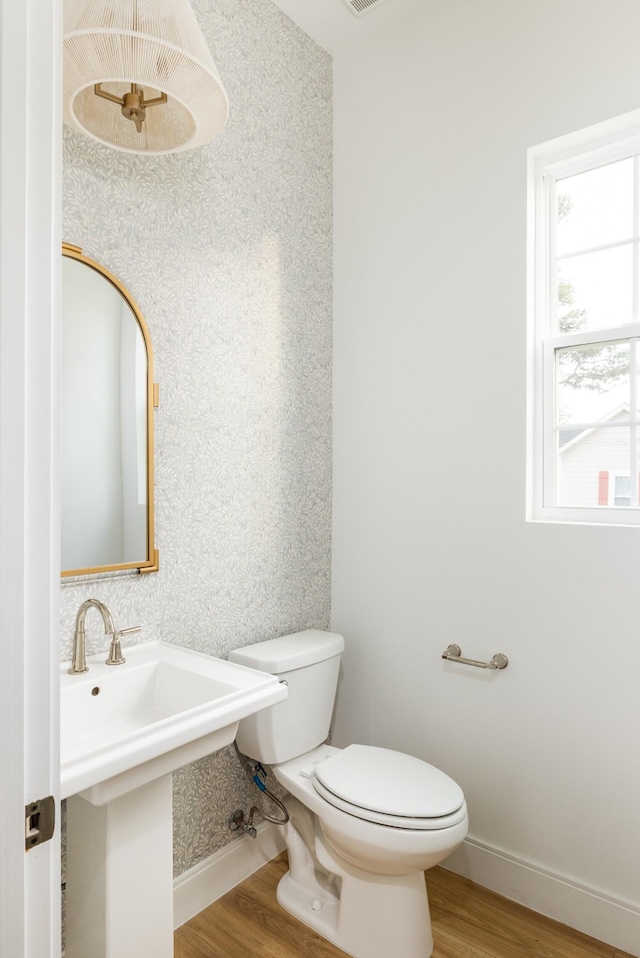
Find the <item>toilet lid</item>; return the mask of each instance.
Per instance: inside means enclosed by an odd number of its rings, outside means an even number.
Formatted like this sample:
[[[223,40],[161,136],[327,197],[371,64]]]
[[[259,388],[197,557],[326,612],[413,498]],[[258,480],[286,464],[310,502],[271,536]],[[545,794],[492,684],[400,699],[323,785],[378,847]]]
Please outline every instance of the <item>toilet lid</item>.
[[[315,765],[314,786],[325,799],[354,814],[384,823],[390,818],[406,819],[400,824],[410,828],[423,827],[445,827],[460,817],[457,813],[464,811],[464,796],[460,787],[443,772],[421,760],[397,751],[370,746],[352,745]],[[433,821],[448,818],[448,822]]]

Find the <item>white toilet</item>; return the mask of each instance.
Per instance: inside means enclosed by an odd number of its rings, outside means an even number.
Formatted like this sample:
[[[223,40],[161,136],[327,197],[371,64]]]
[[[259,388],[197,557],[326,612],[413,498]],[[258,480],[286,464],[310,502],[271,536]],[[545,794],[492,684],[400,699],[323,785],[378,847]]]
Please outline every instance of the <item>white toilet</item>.
[[[440,863],[465,839],[468,827],[467,808],[461,788],[443,772],[418,759],[396,751],[353,744],[342,750],[325,744],[329,730],[344,642],[340,635],[310,629],[232,651],[229,660],[279,676],[288,686],[288,700],[241,721],[236,741],[241,753],[272,767],[273,774],[294,798],[285,800],[291,821],[284,827],[290,868],[278,885],[277,900],[288,911],[354,958],[430,958],[433,945],[424,871]]]

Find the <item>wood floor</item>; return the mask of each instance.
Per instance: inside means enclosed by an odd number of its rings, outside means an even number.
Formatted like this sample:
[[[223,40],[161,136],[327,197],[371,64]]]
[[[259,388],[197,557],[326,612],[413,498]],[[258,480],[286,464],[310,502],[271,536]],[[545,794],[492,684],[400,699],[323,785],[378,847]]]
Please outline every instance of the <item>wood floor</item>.
[[[532,912],[442,868],[434,868],[428,874],[428,886],[435,946],[432,958],[632,958],[625,953]],[[344,953],[280,908],[275,899],[275,889],[278,881],[287,869],[285,852],[251,877],[183,926],[175,933],[175,958],[327,958],[344,958]],[[388,958],[403,958],[397,954]]]

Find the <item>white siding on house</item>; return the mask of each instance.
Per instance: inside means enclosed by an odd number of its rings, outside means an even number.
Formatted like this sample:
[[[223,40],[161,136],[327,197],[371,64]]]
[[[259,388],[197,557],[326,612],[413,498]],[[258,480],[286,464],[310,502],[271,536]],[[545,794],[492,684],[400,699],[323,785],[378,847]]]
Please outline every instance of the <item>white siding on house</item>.
[[[608,487],[609,497],[607,505],[613,505],[614,476],[630,476],[630,431],[628,426],[612,427],[591,429],[578,436],[560,450],[559,459],[558,492],[558,504],[565,506],[593,507],[602,504],[599,500],[599,478],[601,472],[607,472],[609,476]],[[616,417],[621,420],[625,414]]]

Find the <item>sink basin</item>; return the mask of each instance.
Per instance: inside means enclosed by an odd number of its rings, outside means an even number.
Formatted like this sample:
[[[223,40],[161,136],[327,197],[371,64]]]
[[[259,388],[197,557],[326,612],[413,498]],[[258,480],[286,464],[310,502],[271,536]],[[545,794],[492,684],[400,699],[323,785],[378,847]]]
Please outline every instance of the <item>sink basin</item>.
[[[61,790],[63,799],[77,793],[94,805],[102,805],[231,743],[235,737],[239,720],[286,698],[286,687],[274,676],[162,642],[149,642],[125,650],[126,663],[116,666],[106,666],[104,652],[87,658],[88,672],[81,675],[67,675],[68,662],[61,669]]]
[[[172,772],[233,742],[240,719],[286,699],[287,688],[276,676],[161,642],[150,642],[124,650],[126,663],[107,667],[104,652],[87,658],[89,671],[81,675],[68,675],[68,662],[61,669],[61,795],[67,802],[67,873],[66,958],[138,958],[149,955],[159,958],[173,957]]]

